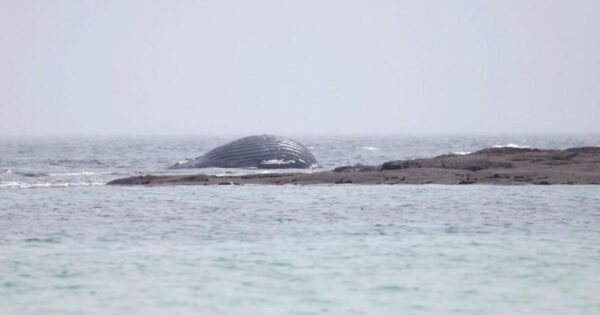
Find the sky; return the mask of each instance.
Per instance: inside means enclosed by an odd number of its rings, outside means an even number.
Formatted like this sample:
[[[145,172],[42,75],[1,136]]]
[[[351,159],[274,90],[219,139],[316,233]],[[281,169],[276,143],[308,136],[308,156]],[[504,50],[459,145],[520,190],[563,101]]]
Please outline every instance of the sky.
[[[525,0],[473,1],[259,1],[124,1],[0,0],[0,135],[204,135],[268,133],[283,134],[425,134],[600,133],[600,1],[529,1]]]

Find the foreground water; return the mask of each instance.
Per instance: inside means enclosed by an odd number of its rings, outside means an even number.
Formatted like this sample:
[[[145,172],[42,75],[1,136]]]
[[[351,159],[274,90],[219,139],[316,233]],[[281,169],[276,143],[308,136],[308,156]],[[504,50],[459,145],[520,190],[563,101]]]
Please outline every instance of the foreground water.
[[[160,172],[176,158],[194,156],[213,140],[167,139],[6,139],[1,141],[0,210],[0,314],[317,314],[600,314],[600,188],[596,186],[536,186],[514,187],[472,186],[290,186],[268,187],[261,186],[173,187],[154,188],[101,186],[106,179],[143,172]],[[367,163],[399,157],[424,156],[452,151],[466,151],[503,143],[549,147],[593,145],[595,137],[511,139],[487,138],[336,138],[305,140],[325,166],[342,164],[345,160]]]

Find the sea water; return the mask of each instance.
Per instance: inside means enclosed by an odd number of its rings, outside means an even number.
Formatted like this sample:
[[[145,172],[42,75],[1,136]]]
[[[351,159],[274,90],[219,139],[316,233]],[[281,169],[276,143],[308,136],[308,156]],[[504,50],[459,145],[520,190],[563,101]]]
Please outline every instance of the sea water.
[[[166,166],[185,158],[194,157],[233,137],[124,137],[0,138],[0,314],[596,314],[600,312],[600,187],[596,186],[380,186],[376,185],[262,186],[111,187],[102,185],[110,179],[139,174],[185,173],[199,170],[165,170]],[[375,164],[391,159],[421,157],[453,152],[462,153],[496,145],[560,148],[600,144],[600,136],[484,136],[476,137],[341,136],[335,137],[295,137],[311,149],[325,168],[354,163]],[[265,171],[208,169],[210,174],[233,174]]]

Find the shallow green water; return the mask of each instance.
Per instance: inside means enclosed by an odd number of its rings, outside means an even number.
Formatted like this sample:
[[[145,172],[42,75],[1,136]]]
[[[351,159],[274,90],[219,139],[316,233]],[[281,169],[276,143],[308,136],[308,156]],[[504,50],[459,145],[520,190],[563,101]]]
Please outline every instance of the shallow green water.
[[[476,186],[438,186],[190,187],[135,188],[99,187],[0,189],[0,314],[317,314],[600,314],[600,188],[592,186],[508,187]]]

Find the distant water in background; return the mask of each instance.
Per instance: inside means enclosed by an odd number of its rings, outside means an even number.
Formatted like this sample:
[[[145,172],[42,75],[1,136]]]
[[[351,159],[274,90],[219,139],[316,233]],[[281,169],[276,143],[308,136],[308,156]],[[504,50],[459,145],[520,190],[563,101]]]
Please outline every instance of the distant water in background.
[[[186,158],[192,158],[234,138],[230,137],[162,137],[16,138],[0,137],[0,314],[407,314],[600,314],[600,186],[528,186],[520,187],[427,185],[421,186],[324,186],[110,187],[102,185],[113,178],[142,174],[185,173],[237,174],[264,170],[168,170],[164,167]],[[378,164],[388,160],[431,156],[447,153],[465,153],[496,145],[560,148],[600,145],[600,136],[477,136],[421,137],[395,136],[293,137],[309,147],[326,170],[344,164]]]
[[[217,146],[235,139],[236,137],[69,137],[62,138],[54,137],[37,138],[25,137],[10,138],[0,136],[0,188],[24,187],[75,186],[101,185],[110,180],[121,177],[145,174],[188,173],[230,174],[274,171],[240,169],[167,170],[166,167],[187,158],[194,158]],[[514,146],[544,148],[565,148],[581,146],[600,146],[600,135],[576,136],[551,136],[358,136],[292,137],[308,147],[315,155],[324,169],[331,169],[337,166],[360,163],[367,164],[379,164],[390,160],[433,156],[450,153],[466,153],[493,146]]]

